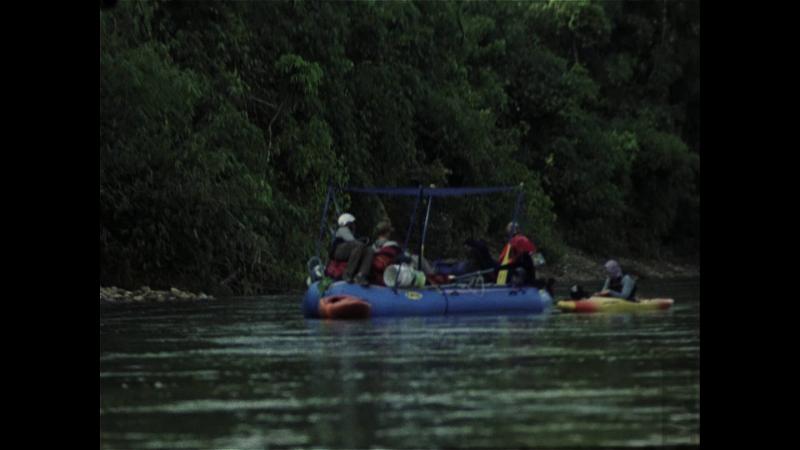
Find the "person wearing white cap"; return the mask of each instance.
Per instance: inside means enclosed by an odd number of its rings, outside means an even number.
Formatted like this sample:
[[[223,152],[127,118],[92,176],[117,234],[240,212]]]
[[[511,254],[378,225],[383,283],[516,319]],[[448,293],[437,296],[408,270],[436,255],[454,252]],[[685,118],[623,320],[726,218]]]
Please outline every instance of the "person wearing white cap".
[[[349,283],[356,282],[366,287],[369,283],[368,277],[371,267],[374,252],[371,247],[356,239],[354,235],[356,218],[351,214],[345,213],[339,216],[338,221],[339,227],[336,232],[329,257],[338,261],[348,261],[347,267],[343,275],[343,279]]]

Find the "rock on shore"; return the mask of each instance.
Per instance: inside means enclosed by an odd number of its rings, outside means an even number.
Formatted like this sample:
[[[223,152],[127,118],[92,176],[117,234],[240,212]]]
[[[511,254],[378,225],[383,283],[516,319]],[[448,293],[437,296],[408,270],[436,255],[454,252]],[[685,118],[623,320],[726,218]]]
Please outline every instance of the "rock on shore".
[[[100,302],[113,303],[134,303],[157,302],[191,301],[204,300],[211,300],[215,298],[202,292],[198,294],[186,291],[182,291],[173,287],[169,291],[155,290],[150,289],[148,286],[144,286],[135,291],[130,291],[116,287],[104,287],[100,286]]]

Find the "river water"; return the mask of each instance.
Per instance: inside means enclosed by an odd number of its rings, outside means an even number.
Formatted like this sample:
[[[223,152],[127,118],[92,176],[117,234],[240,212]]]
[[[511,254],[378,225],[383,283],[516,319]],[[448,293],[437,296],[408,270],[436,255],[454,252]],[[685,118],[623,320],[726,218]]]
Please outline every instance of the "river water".
[[[492,448],[670,445],[699,444],[699,279],[640,282],[639,293],[642,297],[673,297],[677,301],[671,310],[642,313],[577,315],[554,312],[545,315],[418,317],[343,322],[303,319],[299,295],[245,298],[181,304],[103,305],[100,310],[100,448],[414,448],[471,447]]]

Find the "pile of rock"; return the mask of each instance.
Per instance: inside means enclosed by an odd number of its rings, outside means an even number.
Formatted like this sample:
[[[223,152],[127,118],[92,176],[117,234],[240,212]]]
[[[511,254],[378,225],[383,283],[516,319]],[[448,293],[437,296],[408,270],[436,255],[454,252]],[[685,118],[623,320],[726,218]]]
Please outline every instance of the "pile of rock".
[[[100,301],[111,303],[158,302],[210,300],[215,298],[204,293],[197,294],[172,288],[168,291],[151,290],[148,286],[144,286],[135,291],[130,291],[115,287],[100,287]]]

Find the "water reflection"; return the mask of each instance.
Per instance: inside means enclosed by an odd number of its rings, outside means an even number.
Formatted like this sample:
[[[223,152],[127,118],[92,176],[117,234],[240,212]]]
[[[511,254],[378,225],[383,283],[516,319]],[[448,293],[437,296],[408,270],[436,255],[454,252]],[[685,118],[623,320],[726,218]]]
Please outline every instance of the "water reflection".
[[[698,287],[696,282],[657,285],[650,288],[679,300],[674,309],[643,314],[583,315],[567,314],[390,318],[346,322],[303,319],[294,297],[244,299],[197,305],[161,305],[131,309],[117,307],[101,310],[101,440],[103,448],[198,447],[273,447],[404,448],[469,446],[492,447],[603,445],[616,446],[696,443],[698,430],[699,358]]]

